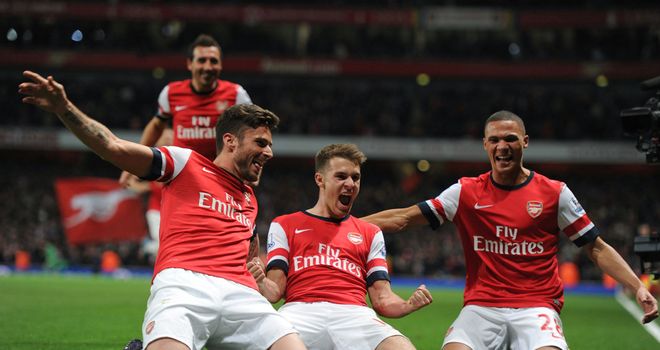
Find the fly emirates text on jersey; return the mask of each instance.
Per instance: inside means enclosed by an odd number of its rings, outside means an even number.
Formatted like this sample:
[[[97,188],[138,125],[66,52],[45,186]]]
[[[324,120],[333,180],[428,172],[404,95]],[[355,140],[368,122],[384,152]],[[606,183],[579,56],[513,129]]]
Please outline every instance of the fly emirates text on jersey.
[[[528,242],[530,241],[515,242],[518,236],[518,229],[505,226],[495,226],[495,236],[501,239],[496,240],[491,240],[487,239],[483,236],[475,235],[473,238],[473,245],[474,251],[481,251],[505,255],[534,255],[544,253],[543,242]],[[503,241],[502,238],[507,238],[513,240],[514,242]]]
[[[354,263],[344,258],[340,258],[340,248],[335,248],[327,244],[319,243],[317,255],[303,256],[298,255],[293,257],[293,265],[294,271],[298,271],[304,269],[314,266],[331,266],[340,270],[342,270],[352,274],[360,278],[363,276],[361,268]]]
[[[211,117],[205,116],[192,116],[192,127],[185,127],[179,124],[176,129],[176,135],[178,139],[215,139],[215,128],[211,126]]]
[[[199,192],[199,197],[198,206],[205,209],[215,211],[222,214],[227,217],[234,220],[251,229],[252,227],[252,223],[250,219],[240,212],[242,209],[241,205],[235,201],[233,196],[225,192],[225,201],[215,198],[211,194],[203,192]]]

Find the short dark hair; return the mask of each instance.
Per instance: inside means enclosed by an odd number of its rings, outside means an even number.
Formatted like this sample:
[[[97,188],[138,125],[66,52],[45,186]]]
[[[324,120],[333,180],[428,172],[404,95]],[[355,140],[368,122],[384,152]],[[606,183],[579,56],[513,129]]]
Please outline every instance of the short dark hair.
[[[255,129],[259,127],[264,126],[271,130],[276,129],[280,121],[279,117],[272,112],[262,108],[254,104],[239,104],[231,107],[225,110],[218,120],[215,127],[216,135],[216,148],[218,155],[224,146],[222,135],[229,133],[235,135],[240,139],[242,137],[244,130],[250,127]]]
[[[194,57],[194,49],[197,47],[217,47],[219,50],[222,58],[222,50],[220,44],[211,36],[207,34],[200,34],[189,46],[187,52],[187,57],[192,60]]]
[[[315,171],[319,172],[323,170],[331,159],[337,157],[347,159],[357,165],[362,165],[367,159],[363,152],[361,152],[355,144],[331,144],[325,146],[320,150],[317,153],[315,157]]]
[[[484,125],[484,132],[487,125],[492,122],[501,121],[513,121],[517,123],[521,128],[524,136],[526,134],[524,122],[519,116],[512,112],[506,110],[502,110],[492,114],[486,121]]]

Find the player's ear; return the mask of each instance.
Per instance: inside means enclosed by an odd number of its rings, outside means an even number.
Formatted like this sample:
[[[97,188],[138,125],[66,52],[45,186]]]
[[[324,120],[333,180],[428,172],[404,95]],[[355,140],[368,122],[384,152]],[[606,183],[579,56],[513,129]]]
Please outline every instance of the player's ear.
[[[323,185],[323,176],[320,172],[316,172],[314,178],[315,176],[315,181],[317,185],[317,186],[322,187]]]
[[[187,65],[187,69],[190,71],[192,71],[192,60],[189,58],[187,58],[186,61]]]
[[[526,134],[523,138],[523,148],[527,148],[529,144],[529,136],[527,135]]]
[[[223,142],[224,146],[223,149],[227,149],[229,151],[233,152],[237,147],[237,137],[234,135],[230,133],[224,133],[223,136]]]

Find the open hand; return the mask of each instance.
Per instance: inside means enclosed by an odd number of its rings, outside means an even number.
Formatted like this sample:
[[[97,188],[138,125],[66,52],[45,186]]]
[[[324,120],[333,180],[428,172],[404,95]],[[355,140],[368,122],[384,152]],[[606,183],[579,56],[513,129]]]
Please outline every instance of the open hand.
[[[46,111],[60,115],[66,112],[69,101],[67,97],[63,86],[54,80],[52,76],[44,77],[32,71],[24,71],[22,75],[32,81],[20,83],[18,92],[25,95],[21,101],[25,103],[34,105]]]

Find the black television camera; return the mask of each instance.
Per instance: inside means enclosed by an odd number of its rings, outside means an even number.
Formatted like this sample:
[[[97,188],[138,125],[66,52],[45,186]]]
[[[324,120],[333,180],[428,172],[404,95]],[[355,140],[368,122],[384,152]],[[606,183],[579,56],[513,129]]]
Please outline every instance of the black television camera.
[[[660,76],[641,82],[641,90],[656,90],[656,96],[649,98],[646,102],[643,107],[638,107],[622,110],[620,114],[624,135],[637,137],[637,150],[646,154],[646,163],[660,163]]]
[[[656,234],[649,236],[636,236],[634,242],[634,252],[640,257],[642,273],[648,273],[660,278],[660,275],[660,257],[660,237]]]

